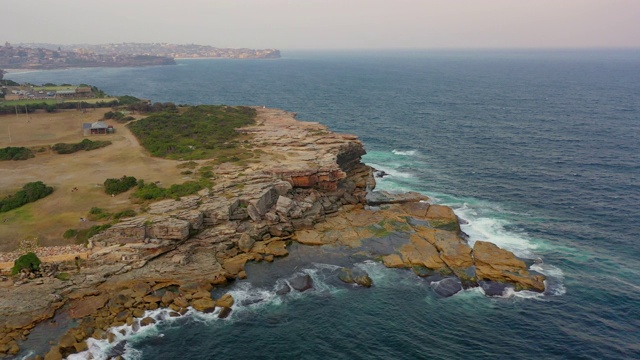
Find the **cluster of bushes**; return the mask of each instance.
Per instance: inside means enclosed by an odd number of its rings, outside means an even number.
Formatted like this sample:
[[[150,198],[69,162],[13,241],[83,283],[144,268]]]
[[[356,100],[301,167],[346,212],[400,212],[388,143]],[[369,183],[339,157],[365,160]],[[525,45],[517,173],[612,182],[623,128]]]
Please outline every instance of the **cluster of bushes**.
[[[52,150],[60,154],[68,154],[83,150],[88,151],[108,146],[113,143],[110,141],[94,141],[87,139],[85,139],[80,142],[74,144],[62,143],[58,143],[52,146]]]
[[[115,213],[111,213],[101,208],[96,207],[92,207],[89,212],[88,219],[93,221],[104,220],[112,218],[116,221],[122,218],[136,216],[136,212],[132,209],[128,209]],[[76,235],[71,235],[74,236]]]
[[[74,229],[68,229],[63,235],[64,238],[69,239],[75,237],[75,244],[87,244],[89,238],[111,227],[111,224],[104,224],[102,225],[95,225],[87,229],[82,229],[78,230]]]
[[[127,191],[132,188],[138,184],[138,182],[136,178],[132,176],[126,176],[126,175],[119,179],[113,178],[106,179],[104,183],[105,192],[108,194],[119,194]]]
[[[14,266],[12,267],[11,274],[14,275],[18,274],[22,269],[29,269],[30,271],[34,271],[38,270],[41,263],[41,261],[34,252],[30,252],[21,256],[14,262]]]
[[[26,160],[35,156],[31,150],[27,148],[23,147],[6,147],[0,149],[0,160]]]
[[[128,125],[144,147],[154,156],[172,159],[184,159],[189,160],[210,158],[217,154],[217,151],[227,148],[230,142],[240,135],[235,129],[255,123],[256,110],[248,107],[238,107],[203,105],[189,108],[183,113],[165,111],[161,113],[152,115]]]
[[[27,112],[32,113],[38,110],[44,110],[48,112],[54,112],[55,110],[76,109],[80,107],[84,109],[91,108],[106,108],[118,106],[118,100],[112,100],[110,101],[100,101],[93,103],[89,103],[84,101],[78,102],[66,102],[51,104],[45,102],[28,104],[19,106],[9,105],[0,106],[0,115],[8,115],[15,114],[16,110],[20,114]]]
[[[0,201],[0,212],[6,212],[42,198],[47,196],[53,192],[53,188],[44,184],[42,181],[38,181],[36,182],[32,182],[25,184],[21,190],[12,195],[6,197]]]
[[[109,111],[104,114],[104,119],[113,119],[120,123],[124,123],[135,119],[131,116],[128,116],[123,113],[119,111]]]
[[[154,183],[150,183],[146,184],[143,180],[138,181],[138,188],[133,194],[134,197],[144,200],[157,200],[171,198],[177,198],[194,194],[203,189],[211,185],[211,184],[208,180],[203,178],[199,181],[189,181],[182,184],[174,184],[167,188],[160,187]]]

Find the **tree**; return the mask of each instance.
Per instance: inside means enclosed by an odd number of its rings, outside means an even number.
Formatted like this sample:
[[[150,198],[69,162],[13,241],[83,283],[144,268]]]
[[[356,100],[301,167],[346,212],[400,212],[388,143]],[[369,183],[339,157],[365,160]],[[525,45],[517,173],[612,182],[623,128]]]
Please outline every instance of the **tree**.
[[[5,73],[6,72],[2,69],[0,69],[0,80],[3,80],[3,76]]]
[[[41,263],[40,259],[39,259],[35,253],[31,252],[21,256],[16,260],[12,269],[12,276],[17,274],[23,269],[28,269],[32,271],[38,270]]]

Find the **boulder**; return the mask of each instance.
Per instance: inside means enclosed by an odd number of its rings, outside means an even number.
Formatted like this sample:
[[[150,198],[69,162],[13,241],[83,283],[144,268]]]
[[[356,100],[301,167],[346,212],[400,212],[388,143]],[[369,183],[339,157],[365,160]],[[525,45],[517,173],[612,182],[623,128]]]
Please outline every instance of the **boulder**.
[[[478,281],[479,284],[483,290],[486,296],[501,296],[505,295],[505,291],[507,287],[514,288],[508,284],[503,282],[487,281]]]
[[[234,298],[229,294],[225,294],[219,298],[215,303],[216,306],[230,308],[233,306],[234,302]]]
[[[287,284],[279,284],[281,285],[277,286],[275,293],[278,295],[284,295],[288,294],[291,290],[291,287]]]
[[[255,241],[249,234],[245,233],[243,233],[238,241],[238,248],[243,252],[249,252],[255,243]]]
[[[189,234],[190,225],[188,221],[172,218],[165,218],[165,219],[152,223],[148,229],[148,236],[152,238],[170,240],[184,240],[188,238]]]
[[[55,346],[56,347],[51,348],[49,352],[47,352],[44,358],[46,360],[62,360],[63,358],[61,353],[59,347]]]
[[[144,317],[140,322],[140,326],[144,327],[145,326],[149,325],[157,323],[156,322],[156,320],[150,317]]]
[[[446,278],[437,282],[431,283],[431,286],[436,294],[442,297],[449,297],[454,295],[462,290],[462,284],[459,279],[454,277],[449,277],[451,278]]]
[[[216,304],[216,302],[209,298],[201,298],[203,299],[198,299],[192,302],[192,307],[196,310],[205,313],[209,313],[214,311]]]
[[[356,268],[354,269],[345,268],[341,268],[338,276],[340,280],[346,283],[354,283],[361,286],[369,288],[372,284],[372,280],[365,271]]]
[[[310,275],[306,274],[302,275],[297,275],[292,279],[289,282],[290,286],[294,289],[300,292],[303,292],[313,287],[313,281]]]
[[[232,311],[232,309],[227,307],[223,307],[218,314],[218,318],[223,319],[227,318],[231,313]]]

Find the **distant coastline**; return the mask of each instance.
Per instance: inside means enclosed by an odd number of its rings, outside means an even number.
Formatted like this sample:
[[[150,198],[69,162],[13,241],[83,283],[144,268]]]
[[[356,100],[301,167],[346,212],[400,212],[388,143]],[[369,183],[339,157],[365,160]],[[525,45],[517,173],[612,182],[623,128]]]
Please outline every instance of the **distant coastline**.
[[[239,49],[219,48],[201,45],[182,45],[162,43],[155,44],[141,43],[133,43],[90,45],[29,44],[20,44],[13,46],[7,42],[4,46],[0,46],[0,68],[9,68],[13,74],[19,70],[42,70],[101,67],[132,67],[166,65],[176,65],[175,59],[275,59],[281,57],[279,49]]]

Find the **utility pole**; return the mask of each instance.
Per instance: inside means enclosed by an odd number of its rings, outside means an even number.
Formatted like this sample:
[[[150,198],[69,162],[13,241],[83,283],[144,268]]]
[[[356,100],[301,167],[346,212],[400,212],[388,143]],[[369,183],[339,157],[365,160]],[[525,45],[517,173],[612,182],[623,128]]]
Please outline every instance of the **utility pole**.
[[[10,129],[10,125],[8,125],[9,142],[10,143],[12,142]]]

